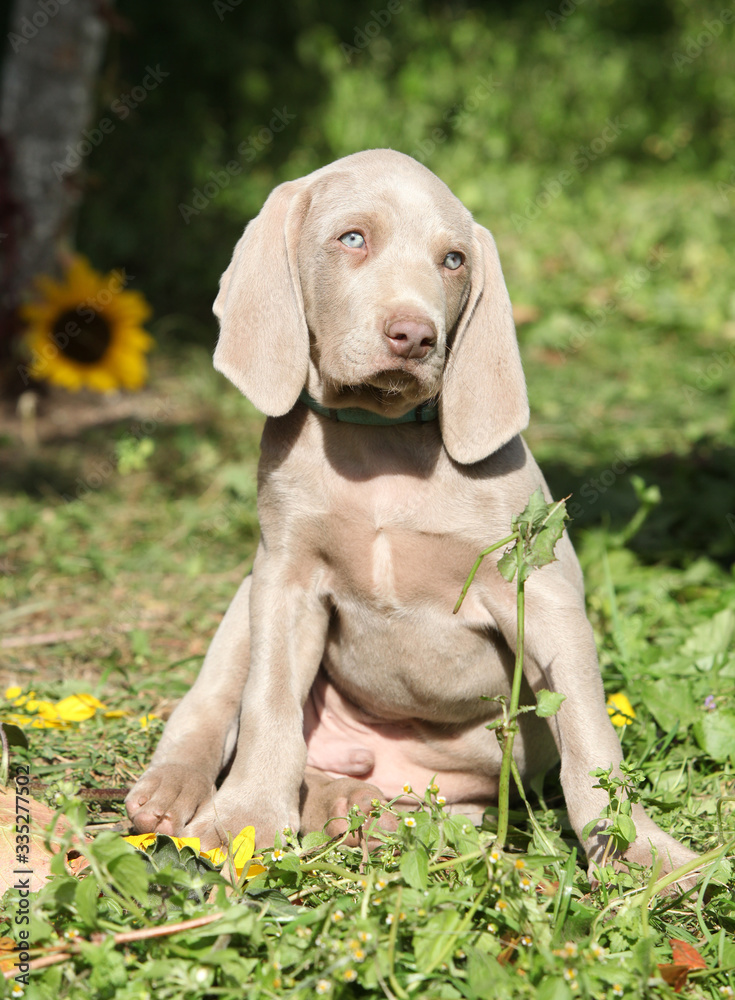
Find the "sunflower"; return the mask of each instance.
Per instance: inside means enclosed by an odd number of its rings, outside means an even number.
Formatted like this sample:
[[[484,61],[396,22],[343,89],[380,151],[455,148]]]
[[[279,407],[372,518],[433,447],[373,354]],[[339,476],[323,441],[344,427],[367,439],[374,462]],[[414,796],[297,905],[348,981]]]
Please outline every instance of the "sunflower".
[[[146,353],[155,342],[141,326],[151,315],[151,308],[139,292],[123,290],[127,279],[124,271],[113,271],[105,276],[95,271],[84,256],[73,256],[63,282],[57,282],[44,275],[36,279],[36,285],[42,296],[40,300],[21,307],[21,315],[29,327],[26,341],[32,353],[28,373],[35,380],[44,380],[76,392],[83,387],[99,392],[109,392],[120,388],[136,390],[143,386],[147,377]]]

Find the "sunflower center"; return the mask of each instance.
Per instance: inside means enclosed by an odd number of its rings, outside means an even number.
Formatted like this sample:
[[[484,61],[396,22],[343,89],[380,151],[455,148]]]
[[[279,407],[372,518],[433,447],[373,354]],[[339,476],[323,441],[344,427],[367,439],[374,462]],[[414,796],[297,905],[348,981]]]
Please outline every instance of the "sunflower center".
[[[94,364],[104,357],[111,343],[112,335],[110,324],[101,314],[85,308],[85,314],[83,319],[78,310],[66,310],[57,316],[53,329],[53,341],[65,356],[78,363],[88,365]]]

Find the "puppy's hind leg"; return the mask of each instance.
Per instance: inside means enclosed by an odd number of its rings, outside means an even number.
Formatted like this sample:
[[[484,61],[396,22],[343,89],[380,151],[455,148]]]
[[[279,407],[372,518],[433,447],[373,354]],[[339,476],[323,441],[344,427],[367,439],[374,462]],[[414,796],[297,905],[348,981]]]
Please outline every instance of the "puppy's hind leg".
[[[171,715],[149,767],[133,787],[126,798],[127,813],[138,832],[159,832],[178,836],[198,809],[212,798],[217,778],[233,753],[237,740],[241,700],[250,665],[249,597],[252,579],[249,575],[240,586],[213,639],[196,682]]]

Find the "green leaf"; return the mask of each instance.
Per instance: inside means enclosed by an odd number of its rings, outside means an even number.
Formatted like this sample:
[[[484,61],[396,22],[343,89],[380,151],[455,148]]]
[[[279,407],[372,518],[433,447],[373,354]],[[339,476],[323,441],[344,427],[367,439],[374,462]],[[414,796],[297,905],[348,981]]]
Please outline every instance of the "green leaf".
[[[494,956],[485,953],[476,948],[471,948],[465,945],[464,949],[467,954],[467,976],[472,997],[486,997],[495,995],[498,988],[499,982],[506,983],[509,978],[506,969],[500,965]]]
[[[619,832],[621,837],[625,840],[627,844],[631,844],[636,839],[636,827],[631,817],[621,812],[616,819],[614,826]]]
[[[732,758],[735,759],[735,713],[727,711],[715,711],[704,714],[694,726],[693,732],[698,745],[713,759],[720,762],[726,762]]]
[[[90,874],[81,879],[77,887],[75,895],[75,906],[80,917],[87,926],[96,928],[98,921],[98,908],[97,903],[100,891],[96,879]]]
[[[501,557],[497,564],[497,568],[506,581],[511,582],[514,578],[517,568],[517,558],[515,552],[516,544]]]
[[[408,850],[402,855],[399,867],[404,880],[412,887],[421,890],[426,890],[428,883],[428,853],[421,843],[412,850]]]
[[[118,887],[139,900],[143,900],[147,897],[149,881],[145,863],[142,855],[131,854],[119,857],[109,863],[108,869]]]
[[[444,909],[431,918],[414,939],[415,955],[417,968],[420,970],[433,964],[434,960],[443,952],[448,935],[455,931],[461,920],[460,914],[454,909]]]
[[[572,994],[570,987],[564,979],[557,977],[547,976],[542,980],[536,993],[537,1000],[571,1000]]]
[[[7,740],[9,746],[19,746],[28,749],[28,740],[21,728],[13,724],[6,722],[2,722],[2,728],[6,736]]]
[[[726,608],[692,629],[691,633],[680,649],[680,653],[695,659],[710,654],[726,653],[730,648],[735,634],[735,611],[730,608]]]
[[[536,713],[538,717],[545,718],[554,716],[558,711],[567,696],[559,692],[553,692],[546,689],[540,689],[537,693],[537,698]]]
[[[529,536],[541,527],[548,512],[548,506],[544,498],[542,488],[538,487],[530,497],[527,505],[525,509],[513,519],[513,527],[517,527],[523,536]]]
[[[563,535],[565,522],[569,520],[564,500],[559,502],[545,505],[547,512],[545,519],[539,528],[534,530],[523,557],[534,567],[540,567],[555,561],[554,550],[556,545]]]

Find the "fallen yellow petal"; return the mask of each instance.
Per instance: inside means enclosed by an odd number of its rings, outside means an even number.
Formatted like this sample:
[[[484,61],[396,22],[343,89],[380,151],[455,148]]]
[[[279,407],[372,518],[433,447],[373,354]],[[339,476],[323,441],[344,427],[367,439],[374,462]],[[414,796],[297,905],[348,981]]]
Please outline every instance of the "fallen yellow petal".
[[[154,719],[160,718],[156,713],[150,713],[139,718],[139,723],[142,728],[147,728],[150,722]]]
[[[130,711],[119,709],[117,710],[110,710],[105,712],[104,715],[105,718],[117,718],[124,717],[130,715]]]
[[[254,853],[255,833],[253,826],[247,826],[233,839],[231,855],[238,877]],[[228,857],[229,852],[223,848],[219,847],[201,853],[215,865],[223,865]]]
[[[12,700],[19,697],[22,692],[22,687],[15,685],[17,686],[11,686],[5,689],[4,696],[7,700]]]
[[[57,703],[56,707],[59,717],[66,721],[84,721],[94,716],[98,708],[105,708],[106,706],[91,694],[82,693],[69,696]]]
[[[630,725],[636,714],[627,696],[623,693],[619,692],[608,697],[606,705],[613,725],[620,727]]]

